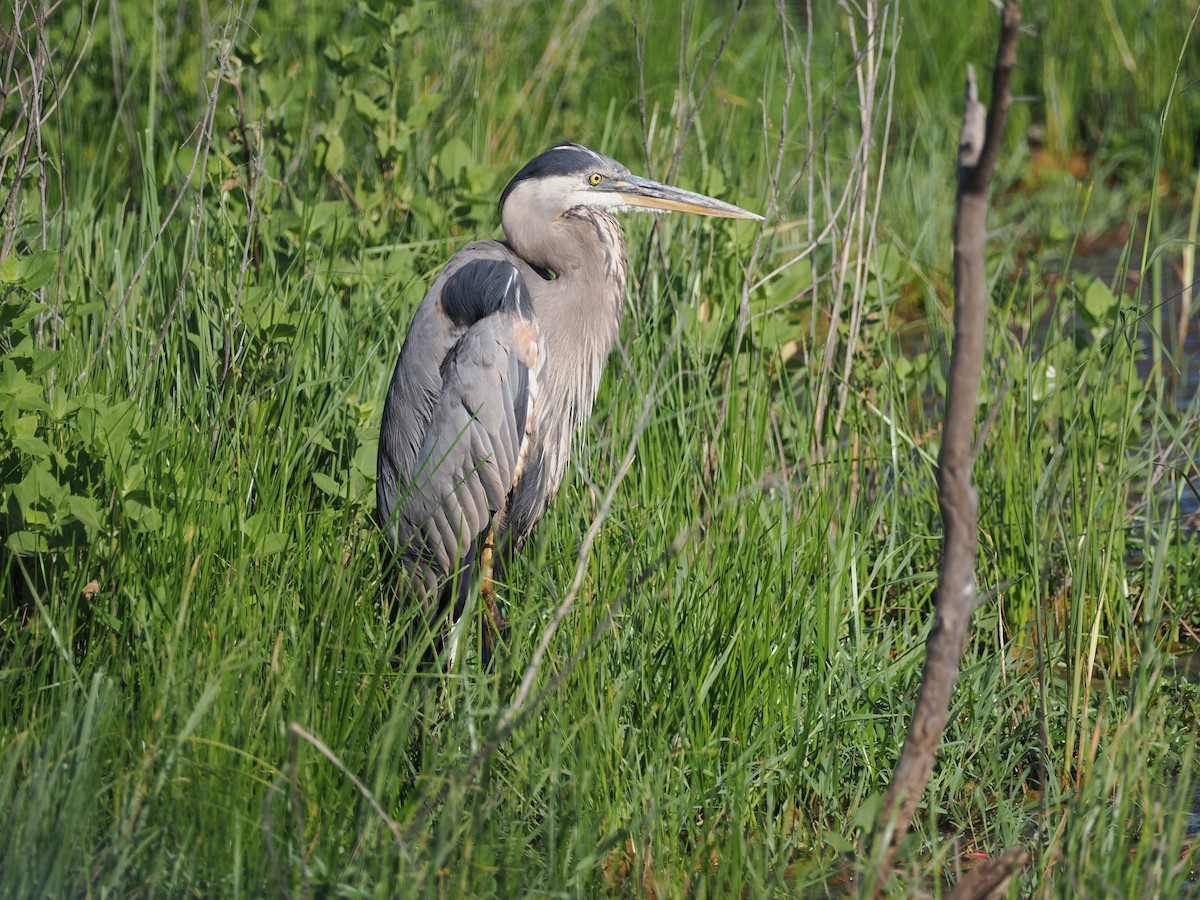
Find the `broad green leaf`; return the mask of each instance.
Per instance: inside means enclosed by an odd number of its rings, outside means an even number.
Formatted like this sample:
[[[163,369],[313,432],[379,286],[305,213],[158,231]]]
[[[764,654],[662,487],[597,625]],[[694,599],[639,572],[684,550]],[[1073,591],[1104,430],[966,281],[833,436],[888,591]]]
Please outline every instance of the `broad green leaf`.
[[[305,428],[303,432],[306,438],[309,442],[330,452],[334,450],[333,446],[323,431],[317,428],[309,426]]]
[[[1119,302],[1116,296],[1102,279],[1094,278],[1089,281],[1077,306],[1077,310],[1090,329],[1106,329],[1111,327]]]
[[[43,440],[35,435],[27,434],[20,434],[13,437],[13,447],[18,450],[24,453],[39,459],[46,459],[50,454],[50,448]]]
[[[26,256],[18,257],[10,256],[0,262],[0,283],[19,286],[31,291],[41,288],[53,278],[58,263],[58,253],[48,250],[39,250]]]
[[[283,551],[290,545],[290,541],[285,534],[274,530],[275,521],[273,515],[266,510],[258,512],[246,520],[242,527],[243,534],[249,539],[253,553],[258,556],[268,556]]]
[[[855,848],[853,844],[842,835],[832,831],[825,831],[823,835],[823,839],[826,846],[833,849],[837,853],[843,855],[851,855],[855,853]]]
[[[22,286],[31,291],[41,288],[52,280],[56,272],[59,258],[56,252],[48,250],[39,250],[23,259]]]
[[[341,485],[333,478],[321,472],[312,472],[312,479],[315,485],[324,493],[330,496],[339,497],[343,494]]]
[[[44,374],[55,366],[63,355],[62,351],[53,350],[46,348],[33,349],[27,357],[30,361],[30,375],[35,378]]]
[[[131,522],[135,524],[137,532],[152,532],[157,531],[162,527],[163,521],[161,513],[149,502],[148,495],[142,491],[138,491],[124,499],[123,506],[125,513]]]
[[[376,470],[378,454],[378,440],[362,443],[355,453],[351,461],[351,469],[359,472],[364,476],[373,481],[376,477]]]
[[[278,532],[268,532],[255,541],[254,551],[257,556],[270,556],[286,550],[290,546],[290,542],[285,534]]]
[[[389,34],[393,41],[419,30],[424,24],[434,4],[426,2],[417,2],[395,16],[389,26]]]
[[[17,329],[21,329],[44,309],[43,305],[37,302],[36,295],[18,291],[10,291],[7,298],[0,300],[0,327]]]
[[[90,538],[103,529],[96,502],[93,498],[75,495],[71,495],[67,499],[68,508],[72,516],[87,528]]]
[[[145,467],[140,463],[135,463],[123,472],[122,488],[122,492],[127,494],[142,487],[145,482]]]
[[[339,174],[345,163],[346,149],[344,141],[338,132],[334,132],[326,134],[326,148],[323,161],[324,169],[332,174]]]
[[[387,117],[386,113],[365,93],[361,91],[354,91],[352,94],[356,111],[361,115],[375,123],[382,123],[386,121]]]
[[[48,545],[45,536],[27,531],[18,531],[9,535],[5,545],[12,551],[21,555],[30,555],[48,551]]]
[[[467,185],[473,194],[484,195],[491,192],[496,183],[498,175],[497,171],[493,166],[485,164],[472,164],[467,167],[466,172]]]
[[[42,385],[32,381],[10,360],[6,360],[0,368],[0,412],[7,414],[14,414],[31,411],[48,412],[49,408],[44,399]]]
[[[57,481],[44,461],[39,460],[32,465],[23,480],[12,487],[12,492],[24,512],[40,507],[56,508],[65,493],[65,489]]]
[[[439,154],[438,163],[438,168],[443,178],[449,181],[457,181],[459,175],[467,169],[473,162],[473,154],[468,146],[462,138],[456,136],[446,143]]]

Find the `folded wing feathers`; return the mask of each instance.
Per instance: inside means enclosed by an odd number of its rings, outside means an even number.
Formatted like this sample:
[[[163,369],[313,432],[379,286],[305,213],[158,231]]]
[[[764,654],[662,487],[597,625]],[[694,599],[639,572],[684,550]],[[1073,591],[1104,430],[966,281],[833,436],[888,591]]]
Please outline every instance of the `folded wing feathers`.
[[[406,531],[420,536],[423,557],[433,556],[444,577],[450,575],[461,557],[470,551],[476,537],[490,527],[494,516],[502,521],[514,486],[522,475],[530,453],[533,416],[543,358],[531,299],[518,269],[500,260],[481,260],[464,266],[447,284],[441,299],[446,315],[466,331],[442,364],[442,391],[436,402],[419,451],[413,488],[398,512]]]

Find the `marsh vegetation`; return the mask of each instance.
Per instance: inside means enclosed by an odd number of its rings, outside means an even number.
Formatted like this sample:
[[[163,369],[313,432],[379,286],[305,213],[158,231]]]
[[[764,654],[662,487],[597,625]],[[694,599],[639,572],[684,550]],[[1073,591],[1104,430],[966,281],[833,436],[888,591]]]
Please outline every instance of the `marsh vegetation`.
[[[148,895],[827,895],[845,891],[882,802],[918,687],[940,543],[935,464],[947,365],[955,154],[965,64],[992,60],[996,18],[987,0],[966,4],[952,23],[933,0],[894,4],[551,3],[62,4],[16,1],[0,18],[0,577],[0,893],[17,896]],[[1200,195],[1194,11],[1181,4],[1099,0],[1085,17],[1065,3],[1028,7],[1006,145],[993,183],[979,461],[981,594],[938,765],[888,891],[934,891],[971,862],[1019,844],[1033,852],[1013,896],[1178,896],[1194,885],[1200,599],[1197,347],[1191,292]],[[497,235],[496,201],[507,178],[534,153],[566,137],[596,147],[645,173],[765,213],[762,230],[718,220],[626,218],[632,281],[625,325],[567,482],[510,577],[506,644],[487,668],[471,653],[447,673],[392,654],[410,620],[379,609],[384,560],[372,508],[379,410],[409,316],[443,261],[472,238]],[[512,704],[548,622],[572,598],[519,711]]]

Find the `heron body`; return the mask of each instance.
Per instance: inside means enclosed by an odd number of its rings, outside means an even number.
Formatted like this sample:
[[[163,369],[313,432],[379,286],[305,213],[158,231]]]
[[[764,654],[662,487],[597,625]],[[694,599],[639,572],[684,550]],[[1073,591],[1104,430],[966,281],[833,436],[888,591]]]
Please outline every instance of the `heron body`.
[[[508,184],[498,205],[506,240],[473,242],[455,255],[434,282],[413,317],[394,370],[383,410],[377,472],[377,513],[404,577],[398,586],[429,611],[455,597],[457,616],[469,590],[476,557],[494,539],[497,579],[502,580],[503,566],[525,541],[564,479],[575,434],[592,409],[606,360],[620,329],[628,265],[623,234],[614,214],[629,209],[672,210],[727,217],[761,218],[738,207],[637,177],[616,161],[578,144],[562,144],[534,157]]]

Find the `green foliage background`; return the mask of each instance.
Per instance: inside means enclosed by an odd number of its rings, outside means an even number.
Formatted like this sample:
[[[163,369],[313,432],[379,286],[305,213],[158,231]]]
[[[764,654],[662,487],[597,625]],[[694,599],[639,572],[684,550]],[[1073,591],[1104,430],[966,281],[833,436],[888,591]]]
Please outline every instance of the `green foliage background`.
[[[949,29],[942,4],[912,1],[877,38],[893,47],[870,166],[879,179],[870,242],[820,233],[832,206],[772,191],[772,167],[828,198],[852,177],[861,131],[856,55],[876,7],[746,4],[737,17],[720,3],[264,3],[242,8],[121,0],[111,5],[14,5],[4,26],[5,94],[0,104],[0,529],[0,793],[10,824],[0,836],[0,893],[14,896],[310,893],[407,895],[836,893],[861,862],[917,688],[940,537],[934,478],[947,337],[954,153],[965,64],[985,68],[994,53],[991,4],[971,3]],[[1013,894],[1177,894],[1197,878],[1188,821],[1195,793],[1197,584],[1195,354],[1171,342],[1180,305],[1172,273],[1195,239],[1198,94],[1183,4],[1101,1],[1091,16],[1031,3],[1014,115],[996,189],[983,453],[979,611],[938,769],[890,890],[898,897],[951,879],[963,860],[1025,843],[1035,857]],[[445,258],[475,236],[497,234],[496,200],[508,176],[535,152],[564,138],[591,144],[643,172],[762,210],[780,196],[762,239],[745,223],[630,219],[631,309],[572,476],[512,577],[508,645],[490,670],[468,659],[446,675],[392,650],[410,623],[378,607],[382,560],[372,510],[379,409],[409,317]],[[546,697],[502,742],[491,738],[579,565],[583,586],[534,683]],[[1111,271],[1084,270],[1082,246],[1116,234]],[[836,278],[845,247],[862,255],[861,291]],[[590,555],[579,549],[610,488],[614,499]]]

